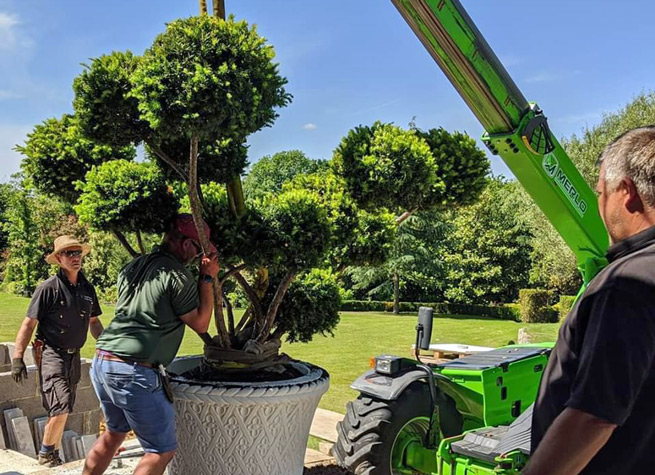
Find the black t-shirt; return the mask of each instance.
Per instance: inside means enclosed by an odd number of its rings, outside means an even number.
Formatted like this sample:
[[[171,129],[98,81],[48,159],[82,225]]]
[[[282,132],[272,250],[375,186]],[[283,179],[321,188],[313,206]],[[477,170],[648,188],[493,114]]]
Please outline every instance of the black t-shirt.
[[[652,473],[652,459],[655,449],[655,226],[610,247],[607,256],[610,264],[597,275],[567,317],[560,330],[558,339],[543,376],[534,409],[532,427],[532,451],[536,449],[555,418],[567,407],[580,410],[618,426],[606,444],[581,473],[589,474]]]
[[[34,293],[27,312],[27,317],[39,320],[37,337],[55,348],[66,349],[81,348],[86,341],[90,317],[95,317],[102,314],[94,287],[89,283],[81,272],[79,272],[77,285],[72,286],[61,269],[57,274],[49,278],[37,287]]]

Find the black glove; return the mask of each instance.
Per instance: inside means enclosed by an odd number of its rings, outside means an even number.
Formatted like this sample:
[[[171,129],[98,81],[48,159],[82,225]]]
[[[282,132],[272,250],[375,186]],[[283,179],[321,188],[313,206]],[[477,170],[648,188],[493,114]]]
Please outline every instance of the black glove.
[[[13,358],[11,368],[12,376],[15,382],[22,385],[23,379],[28,379],[27,369],[25,364],[23,358]]]

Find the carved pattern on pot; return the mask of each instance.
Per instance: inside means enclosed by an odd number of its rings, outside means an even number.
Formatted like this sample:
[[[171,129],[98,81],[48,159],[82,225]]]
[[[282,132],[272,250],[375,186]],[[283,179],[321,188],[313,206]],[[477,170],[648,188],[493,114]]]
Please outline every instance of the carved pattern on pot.
[[[318,380],[295,385],[264,387],[211,387],[173,382],[175,401],[177,440],[178,446],[176,454],[168,470],[171,475],[201,475],[205,474],[240,475],[302,475],[306,441],[313,416],[320,399],[329,386],[329,378],[325,372]]]

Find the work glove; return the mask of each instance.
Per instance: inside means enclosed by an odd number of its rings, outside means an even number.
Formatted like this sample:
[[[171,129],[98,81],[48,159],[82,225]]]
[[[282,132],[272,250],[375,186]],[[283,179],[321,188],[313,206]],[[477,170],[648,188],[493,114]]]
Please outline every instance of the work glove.
[[[22,385],[23,379],[28,379],[27,369],[25,364],[23,358],[13,358],[12,361],[11,370],[12,376],[15,382]]]

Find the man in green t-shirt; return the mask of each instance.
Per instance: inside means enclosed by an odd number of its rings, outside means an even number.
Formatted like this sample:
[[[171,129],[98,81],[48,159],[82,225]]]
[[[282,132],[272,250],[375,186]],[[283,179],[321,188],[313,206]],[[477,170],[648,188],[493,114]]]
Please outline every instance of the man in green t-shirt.
[[[162,474],[175,453],[175,426],[173,404],[166,398],[157,369],[158,365],[168,365],[178,352],[186,324],[199,334],[207,332],[213,308],[213,282],[220,270],[214,247],[209,254],[203,254],[191,215],[181,214],[176,217],[167,229],[161,245],[152,252],[134,259],[121,270],[118,280],[118,298],[114,318],[97,341],[97,350],[91,369],[91,378],[105,416],[107,430],[96,442],[87,456],[83,473],[87,475],[103,474],[130,428],[134,431],[146,453],[134,473]],[[199,258],[200,277],[197,281],[185,266]],[[209,228],[204,224],[205,235],[209,238]]]

